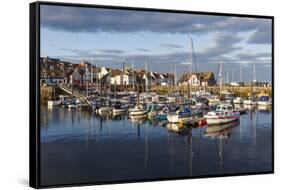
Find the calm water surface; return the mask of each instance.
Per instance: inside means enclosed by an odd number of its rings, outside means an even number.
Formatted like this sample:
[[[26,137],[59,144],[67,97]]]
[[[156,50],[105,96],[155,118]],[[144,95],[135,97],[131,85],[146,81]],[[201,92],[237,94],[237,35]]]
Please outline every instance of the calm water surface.
[[[187,128],[177,133],[177,125],[168,125],[147,120],[130,121],[126,115],[112,118],[101,117],[89,112],[64,109],[59,107],[49,108],[41,105],[41,185],[48,185],[95,182],[122,180],[163,178],[205,175],[226,174],[249,172],[272,171],[272,111],[270,107],[259,107],[249,109],[246,114],[241,116],[238,122],[227,125],[197,128]]]

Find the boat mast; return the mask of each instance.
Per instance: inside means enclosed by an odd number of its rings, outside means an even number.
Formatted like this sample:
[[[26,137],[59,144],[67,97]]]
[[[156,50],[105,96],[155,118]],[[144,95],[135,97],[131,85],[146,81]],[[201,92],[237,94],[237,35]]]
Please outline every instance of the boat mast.
[[[124,76],[125,68],[124,70],[125,64],[125,58],[122,64],[122,68],[121,79],[121,89],[122,93],[123,91],[124,85],[123,87],[124,83]]]
[[[253,79],[254,85],[253,83],[254,87],[254,94],[256,90],[255,88],[256,84],[255,86],[256,80],[256,66],[254,61],[253,63]]]
[[[91,72],[91,77],[90,82],[91,80],[91,86],[93,82],[93,70],[92,65],[93,67],[93,62],[94,62],[92,58],[91,63],[90,72],[91,70],[90,74]]]
[[[242,82],[242,64],[240,62],[240,82]]]
[[[190,38],[190,49],[189,62],[189,66],[190,76],[191,78],[192,70],[192,61],[193,63],[192,57],[193,59],[192,54],[192,48],[193,50],[192,45],[192,38]]]
[[[148,64],[146,59],[145,64],[145,71],[146,75],[145,84],[146,89],[145,87],[146,95],[148,91],[148,67],[147,63]]]
[[[96,71],[96,85],[97,93],[99,91],[98,86],[99,88],[98,84],[99,86],[98,81],[98,77],[99,79],[98,72],[97,61],[95,61]]]
[[[134,71],[134,61],[132,56],[131,62],[132,66],[131,64],[132,70],[131,68],[132,72],[132,77],[133,87],[133,91],[135,91],[135,84]]]
[[[232,75],[231,82],[234,82],[234,72],[232,68]]]
[[[139,92],[139,83],[137,86],[137,93],[138,91],[137,98],[137,105],[139,106],[140,105]]]
[[[85,65],[86,63],[86,71],[84,72],[86,72],[85,76],[86,88],[86,97],[88,97],[88,65],[86,61]]]
[[[176,67],[176,63],[174,61],[174,73],[173,84],[176,85],[176,84],[177,79],[176,81],[177,72]]]
[[[222,85],[223,81],[222,74],[222,62],[220,56],[219,59],[219,69],[220,67],[218,76],[220,80],[220,98],[222,94]]]
[[[241,85],[242,83],[242,64],[240,62],[240,85],[239,83],[240,91],[240,96],[242,97]]]
[[[227,85],[229,82],[229,73],[227,71],[226,73]]]
[[[73,98],[73,73],[76,71],[74,70],[73,69],[73,64],[71,64],[71,68],[72,68],[71,70],[73,71],[71,75],[70,76],[71,92],[71,98]]]
[[[151,69],[151,65],[148,61],[148,89],[150,92],[151,88],[151,77],[150,73]]]
[[[256,82],[256,70],[255,61],[253,64],[253,82]]]
[[[171,74],[173,71],[173,58],[171,58],[170,69]],[[168,73],[168,83],[171,84],[172,84],[172,78]],[[173,90],[173,86],[172,85],[169,89],[169,94],[171,94]]]
[[[192,73],[192,61],[193,63],[192,57],[193,59],[192,52],[192,48],[193,50],[192,45],[192,38],[190,38],[190,45],[189,60],[189,78],[187,73],[187,87],[188,99],[190,99],[190,87],[191,81],[189,83],[190,78],[191,80]]]

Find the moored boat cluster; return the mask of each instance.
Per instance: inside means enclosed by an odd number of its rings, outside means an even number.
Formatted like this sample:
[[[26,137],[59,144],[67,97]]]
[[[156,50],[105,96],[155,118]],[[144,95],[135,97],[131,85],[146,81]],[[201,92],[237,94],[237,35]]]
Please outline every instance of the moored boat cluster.
[[[162,95],[155,93],[144,93],[128,92],[118,94],[118,96],[115,95],[104,97],[98,95],[87,97],[86,99],[61,95],[60,95],[58,100],[52,100],[48,101],[48,106],[61,106],[67,109],[85,109],[101,116],[105,116],[114,117],[120,115],[125,115],[133,121],[147,119],[159,122],[171,124],[178,124],[186,126],[193,126],[216,125],[230,123],[239,120],[241,114],[247,113],[246,105],[255,105],[268,106],[272,104],[272,100],[269,96],[264,94],[256,97],[249,97],[245,99],[238,97],[228,96],[230,97],[222,99],[219,97],[206,93],[203,95],[189,97],[188,99],[183,96],[174,94],[173,96],[166,95]]]

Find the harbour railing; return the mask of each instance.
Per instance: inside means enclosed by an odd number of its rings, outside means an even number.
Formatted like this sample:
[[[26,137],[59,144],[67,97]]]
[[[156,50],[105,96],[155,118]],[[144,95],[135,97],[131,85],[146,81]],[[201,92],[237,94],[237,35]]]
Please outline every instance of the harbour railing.
[[[74,89],[64,84],[62,84],[61,86],[60,84],[60,89],[69,94],[75,97],[83,99],[89,106],[91,106],[91,102],[89,101],[87,96],[85,95],[87,94],[76,89]]]

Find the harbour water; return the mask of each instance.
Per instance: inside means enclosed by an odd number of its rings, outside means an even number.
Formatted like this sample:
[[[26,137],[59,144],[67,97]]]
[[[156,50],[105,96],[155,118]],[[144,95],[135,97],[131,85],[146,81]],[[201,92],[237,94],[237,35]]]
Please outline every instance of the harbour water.
[[[50,107],[41,105],[41,185],[50,185],[112,181],[146,179],[157,179],[161,178],[198,176],[272,171],[272,107],[250,107],[246,114],[240,116],[240,120],[234,123],[220,126],[203,127],[191,128],[187,127],[180,132],[176,132],[179,126],[167,124],[149,120],[139,120],[133,121],[128,119],[127,114],[115,117],[101,117],[91,112],[66,109],[59,107]]]

